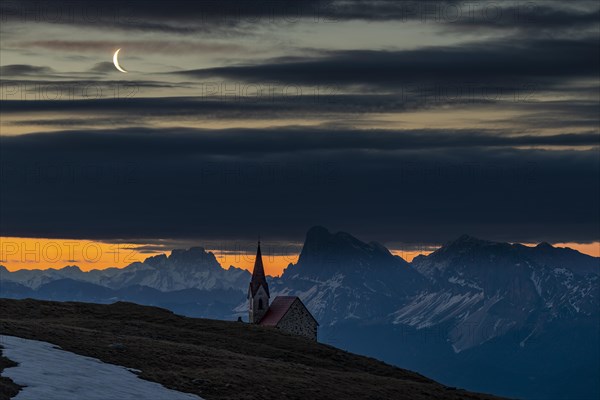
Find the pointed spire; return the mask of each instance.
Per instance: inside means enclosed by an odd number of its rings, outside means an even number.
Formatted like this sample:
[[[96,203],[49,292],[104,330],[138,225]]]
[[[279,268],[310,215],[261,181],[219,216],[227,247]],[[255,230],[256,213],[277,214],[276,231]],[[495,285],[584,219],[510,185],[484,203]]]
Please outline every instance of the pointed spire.
[[[263,264],[260,243],[259,239],[257,250],[254,267],[252,275],[252,279],[250,283],[250,290],[253,296],[255,295],[261,285],[263,286],[268,296],[270,297],[269,289],[267,283]]]

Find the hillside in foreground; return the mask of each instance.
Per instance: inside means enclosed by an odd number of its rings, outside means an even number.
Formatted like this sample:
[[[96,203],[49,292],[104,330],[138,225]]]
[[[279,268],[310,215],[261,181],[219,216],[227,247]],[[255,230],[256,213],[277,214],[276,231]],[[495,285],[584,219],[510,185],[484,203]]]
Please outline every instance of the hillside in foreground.
[[[16,300],[0,299],[0,333],[53,343],[68,351],[99,359],[105,362],[139,370],[141,378],[160,383],[168,388],[199,395],[206,399],[376,399],[499,399],[492,396],[472,393],[447,387],[416,373],[394,367],[373,359],[348,353],[330,346],[283,334],[275,330],[240,323],[182,317],[163,309],[121,302],[109,305],[70,302],[66,303],[31,300]]]

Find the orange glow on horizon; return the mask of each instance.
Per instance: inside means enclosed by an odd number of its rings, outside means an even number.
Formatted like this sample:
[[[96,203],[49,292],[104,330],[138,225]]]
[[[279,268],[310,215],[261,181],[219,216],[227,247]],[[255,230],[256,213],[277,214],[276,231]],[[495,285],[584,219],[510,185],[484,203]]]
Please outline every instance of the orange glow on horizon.
[[[4,266],[10,271],[22,269],[59,269],[69,265],[76,265],[83,271],[88,271],[94,269],[104,269],[112,267],[122,268],[134,262],[143,261],[147,258],[162,253],[158,252],[150,254],[136,248],[141,245],[122,243],[118,244],[76,239],[56,239],[34,238],[0,237],[0,264]]]
[[[391,253],[396,256],[400,256],[403,259],[408,262],[412,262],[412,260],[416,257],[420,255],[428,255],[432,253],[434,251],[420,251],[414,250],[416,251],[400,250],[390,250]]]
[[[562,248],[570,248],[578,251],[585,254],[595,257],[600,257],[600,242],[595,242],[591,243],[553,243],[552,246]],[[537,243],[523,243],[523,245],[531,247],[537,246]]]
[[[10,272],[22,269],[60,269],[69,265],[76,265],[83,271],[88,271],[94,269],[123,268],[134,262],[142,262],[147,258],[161,254],[170,255],[171,250],[149,252],[140,249],[145,244],[111,243],[96,241],[73,239],[23,238],[15,237],[0,237],[0,265],[5,266]],[[210,249],[222,267],[228,270],[231,265],[253,272],[255,252],[229,252],[218,249]],[[263,250],[263,259],[266,275],[280,276],[289,264],[297,262],[298,254],[280,255],[270,255]]]
[[[227,269],[231,266],[247,270],[252,273],[255,260],[255,253],[235,252],[225,253],[220,250],[216,250],[207,250],[213,253],[222,267]],[[267,275],[274,276],[280,276],[290,263],[296,263],[298,260],[299,254],[276,255],[270,255],[263,250],[262,256],[265,272]]]
[[[161,254],[170,254],[171,250],[148,252],[143,250],[144,244],[112,243],[74,239],[55,239],[33,238],[0,237],[0,264],[6,267],[10,271],[22,269],[59,269],[69,265],[76,265],[84,271],[95,269],[104,269],[112,267],[123,268],[134,262],[143,262],[146,258]],[[209,249],[223,268],[228,269],[232,266],[252,272],[255,256],[255,252],[229,251],[218,249]],[[295,264],[298,260],[299,254],[292,252],[284,255],[278,254],[269,254],[268,248],[263,248],[263,261],[267,275],[280,276],[290,263]],[[588,244],[576,243],[555,243],[554,247],[568,247],[595,257],[600,257],[600,241]],[[429,255],[432,251],[427,250],[411,250],[393,249],[389,251],[409,262],[419,255]],[[536,246],[527,243],[523,245]]]

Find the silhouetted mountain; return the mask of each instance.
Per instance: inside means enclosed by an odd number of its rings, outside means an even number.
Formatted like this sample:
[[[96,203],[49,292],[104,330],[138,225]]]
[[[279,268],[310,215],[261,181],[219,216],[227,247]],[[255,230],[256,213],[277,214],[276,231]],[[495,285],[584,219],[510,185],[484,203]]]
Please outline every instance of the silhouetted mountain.
[[[244,293],[238,290],[230,289],[216,289],[210,290],[188,289],[167,292],[163,292],[146,286],[134,285],[118,289],[113,289],[87,282],[70,279],[59,279],[40,286],[34,290],[18,283],[4,280],[0,281],[0,297],[18,299],[30,298],[42,300],[65,301],[80,301],[104,304],[113,303],[119,301],[127,301],[142,304],[168,308],[178,313],[190,316],[233,320],[235,316],[232,310],[245,298]]]
[[[439,249],[427,257],[420,257],[414,260],[413,265],[419,272],[431,280],[433,284],[429,291],[415,298],[395,314],[395,322],[423,328],[446,322],[452,324],[449,338],[455,350],[459,352],[515,330],[525,329],[531,332],[532,337],[543,330],[543,325],[556,319],[575,319],[599,316],[598,269],[598,259],[567,249],[558,249],[546,244],[535,247],[485,241],[464,236]],[[560,255],[553,259],[552,254]]]
[[[300,296],[322,325],[343,320],[354,320],[365,321],[375,318],[381,318],[394,311],[399,304],[407,298],[425,288],[426,281],[402,259],[393,255],[382,245],[375,243],[364,243],[346,233],[341,232],[333,234],[322,227],[314,227],[307,232],[305,243],[297,264],[288,267],[280,279],[272,280],[274,295],[295,295]]]
[[[171,291],[195,288],[204,290],[225,289],[232,289],[245,290],[250,278],[248,271],[236,268],[225,270],[221,267],[212,253],[206,252],[202,247],[194,247],[187,250],[173,250],[170,256],[160,255],[149,258],[142,263],[135,263],[105,279],[102,283],[108,287],[119,288],[135,285],[148,286],[163,291]]]
[[[124,268],[113,268],[84,272],[75,266],[70,266],[60,269],[34,270],[20,270],[11,273],[7,271],[1,275],[0,279],[13,281],[29,287],[36,290],[43,285],[61,279],[71,279],[90,283],[114,289],[118,289],[135,285],[147,286],[162,291],[173,291],[193,288],[202,290],[233,289],[244,291],[250,278],[250,274],[244,270],[233,267],[227,270],[222,269],[212,253],[206,252],[202,247],[194,247],[187,250],[173,250],[170,256],[160,255],[148,258],[143,262],[135,262]]]
[[[487,241],[465,235],[447,244],[428,256],[417,257],[410,265],[395,257],[379,245],[364,243],[345,233],[332,234],[319,226],[310,230],[298,263],[288,268],[281,279],[272,281],[276,294],[293,294],[301,297],[321,322],[321,337],[327,342],[415,369],[450,384],[523,398],[595,398],[600,390],[594,378],[600,371],[598,342],[599,294],[598,272],[600,268],[599,260],[570,249],[561,249],[545,244],[535,247]]]
[[[15,282],[3,280],[0,280],[0,296],[4,298],[19,299],[27,298],[32,297],[35,291],[30,288]],[[4,268],[1,265],[0,268]]]
[[[59,279],[40,286],[36,291],[35,298],[60,301],[83,301],[99,303],[103,303],[115,301],[114,291],[108,288],[90,283],[78,281],[71,279]]]
[[[392,362],[404,361],[413,368],[443,381],[476,389],[481,388],[503,395],[522,398],[583,399],[598,398],[600,388],[596,378],[600,372],[599,325],[600,295],[599,282],[600,260],[569,249],[556,248],[546,243],[535,247],[486,241],[464,235],[427,256],[416,257],[412,266],[430,281],[428,288],[407,302],[393,314],[394,330],[388,329],[384,341],[401,343],[394,355],[388,350],[372,349],[371,353]],[[357,341],[364,340],[364,335],[347,344],[361,346]],[[381,335],[382,329],[369,332],[369,336]]]
[[[523,251],[524,255],[531,259],[541,266],[549,267],[566,268],[570,270],[577,275],[600,274],[600,268],[598,268],[598,259],[569,248],[560,248],[554,247],[549,244],[544,242],[534,247],[528,247],[520,245],[514,245]]]

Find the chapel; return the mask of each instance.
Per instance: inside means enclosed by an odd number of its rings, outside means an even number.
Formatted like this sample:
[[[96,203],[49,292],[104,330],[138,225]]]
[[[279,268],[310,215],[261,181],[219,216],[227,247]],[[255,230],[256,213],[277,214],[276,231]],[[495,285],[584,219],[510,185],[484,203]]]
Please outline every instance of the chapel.
[[[284,332],[305,337],[317,341],[317,335],[318,323],[298,296],[277,296],[270,303],[270,293],[264,270],[260,245],[259,241],[251,282],[250,282],[248,293],[249,307],[249,322],[258,325],[272,327],[279,329]]]

